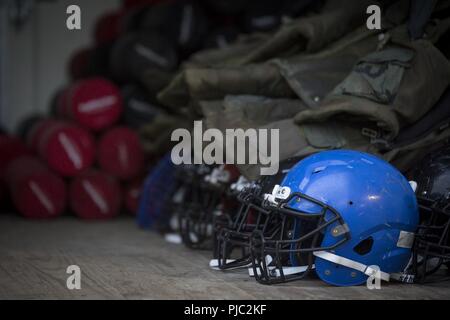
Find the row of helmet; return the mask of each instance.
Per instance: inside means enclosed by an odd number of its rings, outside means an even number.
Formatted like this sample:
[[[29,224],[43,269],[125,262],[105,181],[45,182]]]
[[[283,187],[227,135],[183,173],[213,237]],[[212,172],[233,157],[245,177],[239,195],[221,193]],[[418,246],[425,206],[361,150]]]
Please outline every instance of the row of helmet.
[[[212,250],[213,258],[210,262],[210,268],[223,271],[242,270],[262,284],[276,284],[315,276],[329,284],[340,286],[362,285],[371,276],[386,281],[394,280],[409,283],[423,282],[427,278],[440,277],[444,272],[442,266],[450,267],[450,145],[427,156],[413,172],[403,174],[387,162],[366,153],[344,150],[325,151],[305,158],[293,158],[280,163],[278,175],[262,177],[259,181],[247,181],[233,165],[210,166],[204,165],[189,165],[177,167],[169,198],[163,215],[165,223],[158,225],[168,241],[183,243],[189,248]]]

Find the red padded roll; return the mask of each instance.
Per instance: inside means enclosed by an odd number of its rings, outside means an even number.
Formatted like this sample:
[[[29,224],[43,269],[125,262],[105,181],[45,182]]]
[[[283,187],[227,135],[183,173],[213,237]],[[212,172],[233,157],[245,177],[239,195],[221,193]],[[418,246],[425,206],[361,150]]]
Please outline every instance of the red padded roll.
[[[124,187],[124,205],[126,210],[130,213],[134,215],[138,213],[137,212],[139,205],[139,200],[141,195],[143,183],[143,181],[139,179],[129,183]]]
[[[17,159],[9,165],[6,171],[6,179],[14,205],[20,214],[27,218],[38,219],[45,219],[54,218],[62,214],[66,206],[66,187],[63,180],[48,169],[43,162],[36,157],[29,156],[25,156]]]
[[[74,80],[78,80],[89,76],[90,70],[90,60],[93,53],[93,48],[82,48],[75,52],[70,58],[68,65],[68,70],[70,77]]]
[[[79,217],[85,219],[110,219],[118,215],[121,207],[121,192],[120,187],[116,180],[107,174],[94,170],[89,170],[73,180],[70,186],[70,206],[74,213]]]
[[[1,179],[0,181],[0,210],[3,210],[7,201],[7,190],[5,185],[3,181]]]
[[[95,131],[100,131],[108,128],[115,124],[120,118],[123,108],[122,98],[118,87],[108,80],[99,77],[79,81],[72,86],[66,94],[65,101],[61,109],[64,116],[71,119],[81,125]]]
[[[141,7],[153,5],[160,3],[175,1],[178,1],[176,0],[123,0],[123,7],[126,9],[131,9],[137,7]]]
[[[95,25],[94,32],[94,37],[97,44],[102,45],[108,44],[116,40],[120,33],[121,20],[124,13],[121,11],[113,11],[104,14],[99,17]]]
[[[91,134],[81,127],[62,121],[47,119],[36,124],[31,130],[27,139],[29,146],[39,154],[47,163],[51,168],[63,176],[68,177],[72,177],[77,175],[92,165],[95,159],[95,143]]]
[[[30,152],[26,145],[20,139],[3,134],[0,134],[0,180],[4,174],[6,169],[11,162],[20,157],[28,154],[29,156]]]
[[[142,171],[144,167],[144,154],[138,134],[131,129],[124,127],[116,127],[105,133],[100,139],[98,145],[98,161],[102,169],[106,172],[114,176],[123,180],[129,180],[138,176]]]

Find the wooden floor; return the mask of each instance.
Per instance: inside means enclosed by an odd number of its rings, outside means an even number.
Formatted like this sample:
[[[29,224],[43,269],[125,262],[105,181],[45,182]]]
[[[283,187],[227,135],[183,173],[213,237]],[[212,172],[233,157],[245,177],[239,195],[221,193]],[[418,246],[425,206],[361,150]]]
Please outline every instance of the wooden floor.
[[[0,299],[362,299],[435,299],[450,298],[450,282],[423,286],[413,285],[387,284],[380,290],[369,291],[366,287],[342,288],[330,287],[315,279],[276,286],[263,286],[256,283],[243,273],[223,273],[208,269],[209,254],[205,252],[195,252],[180,246],[165,243],[161,237],[155,234],[137,229],[132,219],[122,218],[113,222],[101,223],[85,223],[69,217],[52,222],[32,222],[10,215],[0,215]],[[70,265],[78,265],[82,270],[81,291],[71,291],[66,288],[66,268]]]

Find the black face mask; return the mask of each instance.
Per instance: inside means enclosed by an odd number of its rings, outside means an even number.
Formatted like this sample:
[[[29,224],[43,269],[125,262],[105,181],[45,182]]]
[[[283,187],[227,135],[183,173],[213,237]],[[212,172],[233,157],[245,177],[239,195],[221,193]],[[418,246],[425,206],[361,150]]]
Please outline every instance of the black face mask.
[[[418,183],[417,196],[421,213],[421,223],[416,234],[415,242],[413,250],[414,255],[413,260],[413,271],[416,277],[417,281],[422,282],[428,277],[438,272],[443,264],[450,267],[450,146],[447,146],[427,156],[413,174],[413,179]]]
[[[206,175],[212,171],[212,168],[205,166],[186,166],[180,173],[180,177],[184,182],[182,186],[183,199],[179,202],[179,207],[177,211],[179,232],[183,242],[186,246],[195,249],[202,249],[207,240],[212,219],[212,212],[216,206],[218,196],[215,190],[211,190],[204,180]]]
[[[263,196],[262,190],[260,184],[254,184],[241,192],[238,196],[238,200],[241,204],[237,214],[227,226],[221,226],[216,223],[217,240],[215,252],[215,256],[218,260],[218,268],[222,270],[232,269],[249,266],[251,262],[249,249],[250,239],[253,232],[257,230],[266,233],[274,232],[273,228],[277,225],[269,218],[269,211],[262,208]]]
[[[184,244],[190,248],[210,250],[213,246],[215,237],[214,232],[214,224],[221,225],[226,221],[230,220],[229,211],[234,209],[233,203],[233,195],[226,192],[235,179],[234,174],[231,169],[227,169],[202,166],[195,166],[194,170],[189,178],[185,187],[185,193],[182,208],[178,213],[180,234]],[[204,169],[209,167],[209,171]]]
[[[262,177],[258,182],[250,184],[237,195],[237,198],[240,203],[240,208],[220,224],[216,222],[215,228],[216,232],[215,243],[214,258],[217,259],[216,265],[217,269],[226,270],[252,266],[252,261],[250,243],[253,234],[259,233],[268,238],[275,238],[281,231],[281,220],[279,215],[272,215],[269,208],[264,208],[264,196],[271,193],[275,185],[281,183],[287,173],[301,158],[297,157],[286,160],[280,163],[280,169],[277,175]]]
[[[339,213],[333,208],[319,201],[301,193],[293,193],[284,200],[280,200],[275,204],[265,200],[263,206],[268,212],[269,221],[275,226],[272,233],[262,232],[256,229],[252,234],[250,240],[250,249],[253,275],[258,282],[264,284],[274,284],[300,280],[309,275],[314,269],[314,252],[332,250],[343,244],[350,238],[348,230],[344,228],[345,223]],[[337,230],[341,233],[336,236],[344,236],[329,247],[321,247],[325,230],[337,221],[342,228]],[[313,214],[298,211],[289,208],[289,204],[300,201],[309,202],[315,205],[319,211]]]

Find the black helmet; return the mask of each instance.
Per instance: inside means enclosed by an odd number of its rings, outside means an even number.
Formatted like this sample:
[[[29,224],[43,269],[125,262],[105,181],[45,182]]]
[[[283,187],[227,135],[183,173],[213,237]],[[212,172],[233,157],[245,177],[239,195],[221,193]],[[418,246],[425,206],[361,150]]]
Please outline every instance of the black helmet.
[[[413,174],[413,180],[417,182],[417,188],[416,192],[421,212],[421,224],[416,235],[414,250],[414,273],[418,281],[422,281],[428,276],[437,272],[443,264],[450,266],[450,155],[450,144],[440,149],[427,155],[420,164]]]
[[[212,245],[212,241],[214,232],[213,224],[216,216],[222,215],[225,208],[227,195],[227,190],[232,183],[236,181],[239,175],[236,167],[229,165],[218,166],[214,167],[199,165],[192,168],[187,172],[182,172],[183,179],[189,178],[184,190],[185,194],[182,203],[182,208],[178,210],[179,224],[179,231],[183,242],[187,247],[195,249],[210,249]]]
[[[268,215],[268,211],[263,206],[264,198],[265,194],[271,193],[274,186],[280,183],[289,170],[301,159],[297,157],[286,160],[280,163],[280,167],[278,173],[272,176],[264,176],[259,181],[246,184],[236,197],[240,203],[240,207],[234,214],[231,221],[225,226],[216,222],[215,228],[216,232],[216,239],[214,253],[214,258],[210,263],[210,267],[215,269],[226,270],[240,268],[249,266],[251,262],[249,247],[251,234],[256,230],[260,230],[266,234],[274,233],[281,224],[276,221],[277,217]]]

